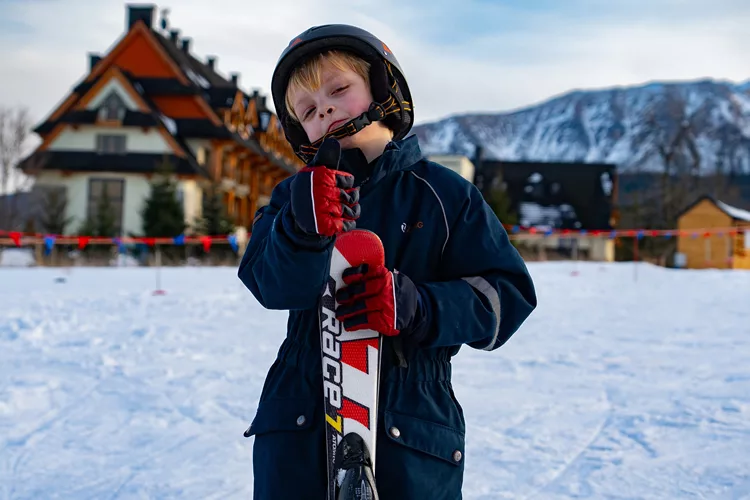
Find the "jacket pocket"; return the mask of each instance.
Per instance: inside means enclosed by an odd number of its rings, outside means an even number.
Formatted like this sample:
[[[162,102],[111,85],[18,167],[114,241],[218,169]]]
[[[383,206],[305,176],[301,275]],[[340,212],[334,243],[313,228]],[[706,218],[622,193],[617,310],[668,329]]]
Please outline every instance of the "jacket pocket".
[[[287,431],[299,431],[309,429],[316,416],[316,405],[314,400],[304,399],[276,399],[270,398],[260,402],[254,419],[243,435],[247,437],[274,432]]]
[[[465,442],[465,435],[461,431],[441,424],[410,416],[390,411],[385,411],[384,416],[385,432],[390,440],[403,446],[413,449],[442,460],[455,466],[460,466],[463,462]]]

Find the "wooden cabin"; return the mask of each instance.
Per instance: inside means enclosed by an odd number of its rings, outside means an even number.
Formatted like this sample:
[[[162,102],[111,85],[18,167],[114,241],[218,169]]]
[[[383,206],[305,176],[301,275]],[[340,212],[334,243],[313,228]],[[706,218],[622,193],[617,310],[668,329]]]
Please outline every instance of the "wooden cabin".
[[[169,161],[178,180],[178,198],[182,201],[187,225],[191,225],[200,218],[207,191],[218,188],[226,210],[238,228],[249,230],[256,210],[268,202],[273,187],[283,179],[295,173],[302,165],[287,142],[277,117],[266,105],[266,98],[257,91],[246,92],[239,86],[239,73],[221,74],[216,55],[200,59],[191,48],[191,39],[154,18],[156,7],[152,5],[128,5],[125,31],[106,54],[90,53],[88,72],[41,124],[33,130],[41,137],[41,145],[19,165],[25,173],[34,177],[36,186],[62,189],[68,200],[66,214],[73,222],[65,232],[75,234],[82,221],[94,216],[100,198],[105,191],[115,212],[117,232],[121,235],[140,234],[142,224],[140,212],[149,190],[149,181],[161,162]]]
[[[719,269],[750,269],[750,211],[735,207],[709,196],[702,196],[688,207],[679,215],[678,222],[679,235],[677,250],[684,260],[684,267],[692,269],[714,268]],[[710,230],[733,229],[738,231],[734,234],[724,233],[709,233]]]

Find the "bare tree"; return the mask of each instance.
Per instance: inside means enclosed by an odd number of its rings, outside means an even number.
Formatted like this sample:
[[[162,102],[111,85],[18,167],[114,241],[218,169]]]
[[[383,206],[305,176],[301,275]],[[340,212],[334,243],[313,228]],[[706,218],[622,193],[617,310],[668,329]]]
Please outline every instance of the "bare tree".
[[[661,121],[657,120],[654,109],[647,113],[645,122],[653,138],[653,153],[658,155],[661,168],[660,197],[660,218],[659,225],[668,228],[674,227],[678,214],[701,188],[701,159],[694,132],[693,118],[695,114],[688,116],[686,103],[681,96],[673,94],[667,103],[661,103],[665,116]]]
[[[653,180],[635,202],[635,215],[641,227],[659,229],[671,229],[676,227],[678,214],[705,189],[706,184],[701,167],[702,160],[695,135],[700,116],[700,108],[689,113],[685,98],[676,91],[665,93],[664,98],[652,104],[651,108],[645,113],[643,134],[648,139],[651,145],[643,162],[656,160],[659,168]],[[642,250],[664,263],[676,249],[675,238],[644,241]]]
[[[29,113],[27,109],[23,107],[14,108],[0,107],[0,194],[5,195],[5,203],[0,208],[0,213],[4,213],[8,222],[12,224],[13,218],[14,204],[12,198],[9,194],[17,190],[16,182],[17,178],[16,167],[23,154],[31,124]]]

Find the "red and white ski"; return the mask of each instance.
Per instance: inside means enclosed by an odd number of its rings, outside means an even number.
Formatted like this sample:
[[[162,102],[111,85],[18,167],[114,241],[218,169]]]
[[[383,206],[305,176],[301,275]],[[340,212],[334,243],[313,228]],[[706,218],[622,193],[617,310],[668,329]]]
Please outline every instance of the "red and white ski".
[[[378,236],[371,231],[356,229],[336,236],[327,284],[321,300],[319,317],[320,321],[328,467],[328,500],[374,500],[378,499],[374,478],[380,361],[381,357],[381,334],[371,330],[348,332],[335,317],[336,302],[335,297],[336,290],[344,285],[342,274],[345,269],[365,263],[375,266],[384,264],[384,248]]]

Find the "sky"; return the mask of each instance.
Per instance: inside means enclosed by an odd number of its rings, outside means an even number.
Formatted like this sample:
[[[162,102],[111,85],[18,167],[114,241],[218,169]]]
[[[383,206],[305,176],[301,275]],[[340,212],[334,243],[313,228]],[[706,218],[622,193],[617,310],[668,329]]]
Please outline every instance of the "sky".
[[[392,49],[404,69],[413,95],[417,124],[469,112],[506,112],[532,105],[572,90],[643,84],[654,81],[690,80],[707,78],[743,82],[750,79],[750,3],[746,0],[461,0],[274,0],[269,3],[243,0],[182,0],[157,4],[158,9],[169,8],[169,25],[192,39],[192,49],[199,60],[216,54],[219,73],[240,72],[240,87],[269,92],[271,74],[279,54],[291,39],[311,25],[330,23],[356,24],[376,34]],[[89,52],[107,52],[125,31],[126,3],[120,0],[0,0],[0,106],[28,106],[35,124],[41,122],[87,72]]]

